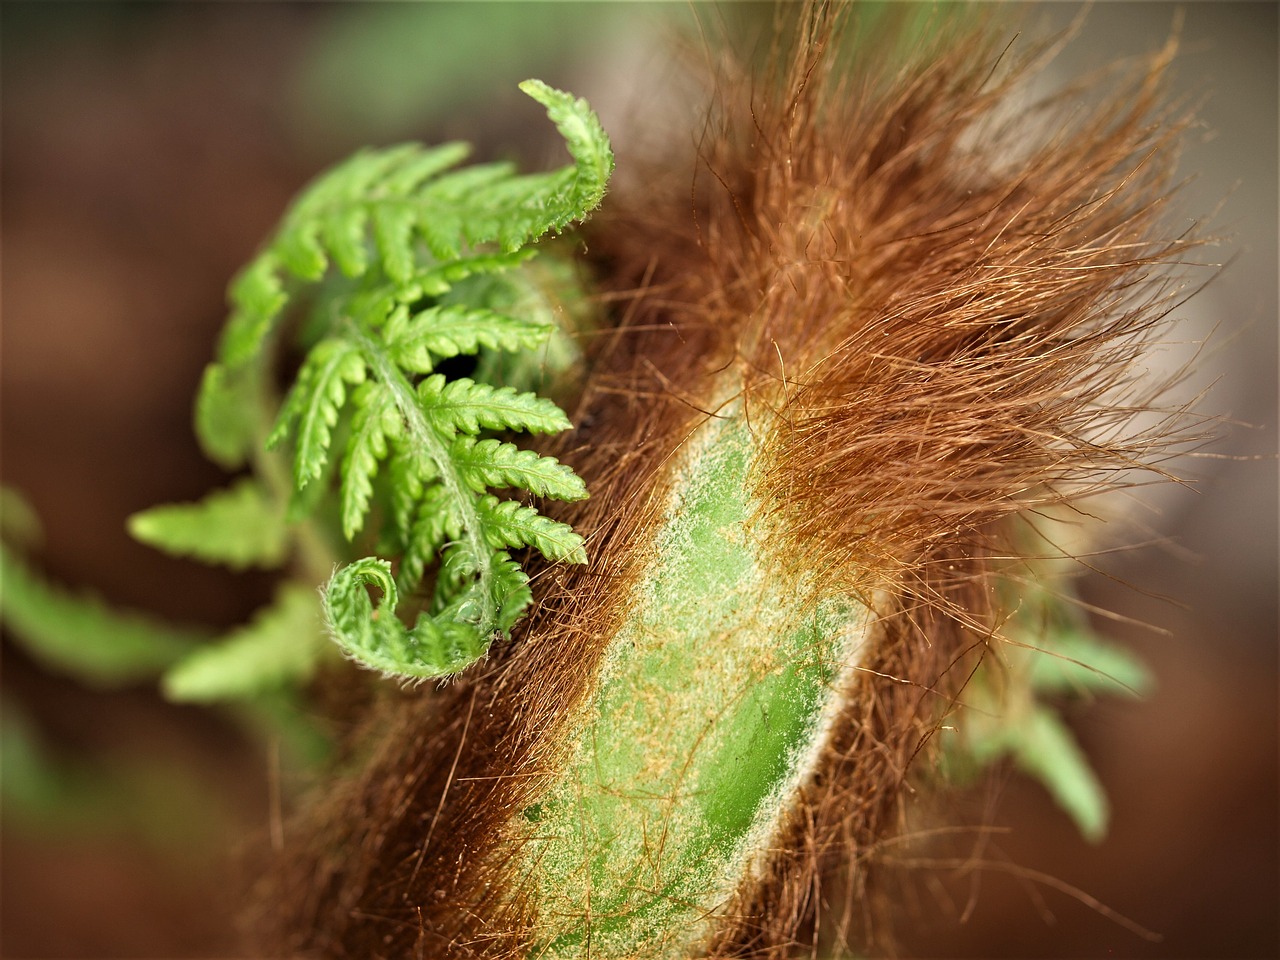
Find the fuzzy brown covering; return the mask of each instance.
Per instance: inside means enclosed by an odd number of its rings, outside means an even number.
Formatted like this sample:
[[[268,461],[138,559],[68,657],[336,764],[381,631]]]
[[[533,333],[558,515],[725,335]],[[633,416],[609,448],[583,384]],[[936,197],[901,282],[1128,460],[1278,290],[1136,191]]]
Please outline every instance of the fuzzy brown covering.
[[[589,380],[574,416],[579,428],[559,453],[587,480],[592,500],[557,513],[588,536],[589,566],[544,568],[535,579],[537,607],[507,648],[447,689],[390,693],[367,721],[350,774],[288,827],[283,859],[258,900],[257,929],[270,952],[327,957],[521,957],[530,913],[494,853],[509,819],[533,798],[560,758],[564,718],[589,690],[625,590],[645,558],[662,491],[663,465],[704,415],[714,385],[737,373],[748,404],[769,404],[783,424],[768,450],[765,490],[794,537],[797,560],[815,569],[857,569],[849,591],[882,597],[879,650],[855,682],[818,774],[796,806],[763,884],[743,890],[711,952],[716,957],[785,957],[846,941],[889,945],[872,889],[878,852],[902,832],[902,800],[923,752],[999,622],[989,580],[1007,517],[1109,488],[1123,469],[1152,460],[1172,428],[1168,418],[1135,433],[1128,423],[1157,393],[1133,379],[1133,362],[1155,335],[1174,294],[1160,265],[1180,258],[1190,240],[1158,238],[1179,125],[1157,113],[1163,54],[1120,83],[1099,109],[1065,118],[1075,92],[999,114],[1046,50],[1002,52],[1013,31],[944,24],[909,42],[894,18],[867,33],[822,6],[783,9],[776,48],[759,72],[730,57],[716,61],[712,106],[698,117],[696,150],[619,164],[620,183],[590,232],[614,321],[592,344]]]

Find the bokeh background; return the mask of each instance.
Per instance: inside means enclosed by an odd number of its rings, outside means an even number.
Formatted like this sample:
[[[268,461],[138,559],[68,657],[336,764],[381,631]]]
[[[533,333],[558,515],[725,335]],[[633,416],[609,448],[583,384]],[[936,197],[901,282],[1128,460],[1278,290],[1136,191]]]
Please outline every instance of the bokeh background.
[[[224,478],[200,456],[190,432],[190,400],[223,318],[223,289],[301,185],[319,169],[365,143],[466,138],[483,158],[514,153],[532,167],[562,162],[544,117],[514,89],[528,75],[574,90],[595,105],[623,157],[670,75],[670,21],[719,14],[679,4],[421,4],[25,3],[0,4],[2,273],[0,277],[0,480],[23,490],[45,521],[41,565],[50,576],[175,620],[232,627],[268,597],[269,583],[164,558],[127,538],[124,518],[154,503],[195,498]],[[1203,408],[1223,416],[1216,440],[1179,467],[1193,482],[1133,509],[1166,544],[1108,558],[1105,573],[1083,583],[1087,600],[1126,617],[1103,626],[1138,650],[1155,673],[1158,688],[1144,703],[1102,701],[1069,715],[1113,801],[1109,839],[1088,846],[1037,785],[1009,773],[967,801],[993,829],[980,865],[933,871],[906,919],[904,947],[915,955],[989,957],[1274,957],[1279,955],[1277,516],[1277,8],[1273,3],[1098,3],[1053,68],[1061,78],[1160,47],[1180,20],[1176,89],[1199,105],[1200,124],[1185,149],[1180,209],[1224,238],[1204,259],[1227,266],[1178,316],[1189,343],[1208,335],[1196,383],[1211,386]],[[3,698],[20,708],[64,773],[65,794],[44,806],[5,802],[0,867],[0,954],[9,958],[235,956],[235,849],[265,829],[273,790],[270,759],[220,715],[166,704],[150,689],[92,691],[41,670],[7,641],[3,649]],[[1080,8],[1059,4],[1028,7],[1024,30],[1065,28]],[[1091,897],[1162,936],[1142,939],[1086,901]]]

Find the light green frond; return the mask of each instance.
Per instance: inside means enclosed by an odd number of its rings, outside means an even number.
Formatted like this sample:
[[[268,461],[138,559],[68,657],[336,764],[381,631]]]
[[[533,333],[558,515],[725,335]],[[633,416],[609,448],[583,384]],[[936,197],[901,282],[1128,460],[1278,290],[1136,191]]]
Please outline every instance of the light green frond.
[[[548,228],[558,230],[572,221],[581,219],[598,206],[603,198],[614,167],[614,161],[608,138],[598,118],[585,100],[555,89],[535,78],[520,83],[520,89],[548,109],[548,115],[566,141],[566,145],[575,163],[572,177],[565,177],[564,192],[554,213],[554,219]]]
[[[310,352],[280,412],[278,421],[267,442],[269,446],[277,446],[293,428],[296,436],[295,451],[295,481],[299,489],[320,475],[327,459],[332,432],[346,398],[347,384],[360,384],[365,378],[365,362],[357,346],[346,340],[334,337],[321,342]]]
[[[399,590],[433,584],[432,615],[408,629],[394,617],[394,597],[375,609],[366,592],[387,579],[371,559],[337,575],[326,599],[326,615],[350,654],[378,668],[408,676],[442,675],[483,654],[493,634],[505,632],[530,602],[527,578],[505,551],[531,545],[553,560],[586,561],[581,538],[522,504],[498,508],[489,488],[509,488],[561,499],[584,499],[585,484],[563,463],[496,439],[478,439],[484,431],[550,433],[570,428],[568,417],[552,402],[515,387],[436,373],[438,362],[477,354],[476,369],[495,370],[486,355],[538,351],[562,324],[555,297],[541,287],[578,281],[575,274],[544,269],[536,282],[519,277],[540,238],[580,220],[600,203],[613,166],[609,140],[586,102],[532,80],[521,88],[543,106],[565,139],[573,165],[548,173],[519,175],[509,162],[459,167],[469,148],[456,142],[433,148],[412,144],[365,150],[317,177],[287,210],[276,233],[231,285],[232,314],[197,401],[197,431],[209,455],[231,469],[251,461],[276,500],[289,498],[283,517],[267,516],[268,499],[261,489],[241,485],[196,505],[151,510],[133,521],[139,536],[175,552],[238,565],[279,561],[287,532],[305,561],[316,550],[329,559],[363,530],[377,550],[400,550]],[[279,408],[273,411],[280,360],[272,355],[285,311],[294,303],[307,305],[294,334],[305,354]],[[230,665],[261,650],[247,634],[190,662],[234,678]],[[184,665],[170,681],[183,697],[190,695],[194,666]],[[258,449],[263,427],[275,415],[265,443],[272,457]],[[391,669],[400,655],[411,658],[408,670]],[[372,618],[364,627],[354,623],[356,613]],[[484,290],[507,292],[486,302]]]
[[[353,398],[355,409],[344,462],[341,501],[343,534],[349,541],[361,527],[373,492],[372,481],[381,460],[388,456],[388,439],[394,440],[402,434],[403,424],[392,394],[384,385],[374,382],[365,382],[358,387]]]
[[[450,272],[455,262],[477,254],[493,255],[482,248],[496,244],[503,254],[512,254],[549,232],[558,232],[599,205],[613,167],[609,140],[586,102],[532,80],[520,87],[543,106],[565,138],[574,166],[554,173],[516,176],[510,164],[488,164],[450,172],[469,152],[463,144],[448,144],[430,149],[413,144],[363,151],[317,178],[290,208],[273,240],[239,277],[232,289],[233,314],[222,341],[220,357],[229,367],[243,364],[260,350],[288,300],[284,276],[308,283],[320,281],[333,263],[348,277],[362,277],[374,267],[396,284],[418,283],[425,295],[437,295],[466,273]]]
[[[439,297],[447,293],[453,285],[470,277],[510,270],[532,259],[537,253],[537,248],[529,247],[514,251],[501,253],[484,253],[460,257],[424,268],[414,274],[399,293],[399,300],[409,302],[421,296]]]
[[[16,489],[6,486],[0,486],[0,538],[21,548],[32,547],[41,541],[43,533],[39,517],[34,509]]]
[[[206,366],[196,398],[194,413],[195,433],[205,455],[228,470],[240,468],[251,455],[258,440],[258,417],[255,381],[246,370],[229,369],[217,363]]]
[[[389,562],[367,557],[348,565],[334,575],[324,592],[324,613],[331,636],[345,652],[367,666],[391,676],[420,679],[448,676],[464,669],[487,653],[492,635],[480,633],[469,625],[448,618],[436,619],[424,613],[410,630],[394,614],[398,593]],[[380,591],[383,597],[375,607],[367,589],[369,585]]]
[[[213,491],[199,502],[158,506],[133,515],[128,520],[128,530],[137,540],[174,555],[191,557],[213,564],[223,564],[238,569],[254,566],[268,568],[278,567],[285,560],[288,544],[288,533],[281,505],[255,480],[245,477],[228,488]]]
[[[495,439],[476,440],[470,437],[458,437],[450,447],[450,456],[464,482],[477,493],[483,493],[489,488],[517,487],[540,496],[569,501],[585,499],[588,495],[583,481],[567,466],[558,461]]]
[[[383,205],[374,210],[372,222],[374,239],[387,276],[395,283],[406,283],[413,275],[415,259],[413,248],[413,238],[416,219],[412,207],[408,203],[397,205]]]
[[[503,552],[498,552],[492,565],[492,593],[497,605],[497,627],[505,636],[522,616],[532,601],[532,594],[529,584],[529,579],[518,563],[513,560]]]
[[[370,219],[369,210],[360,204],[330,211],[321,221],[324,243],[340,270],[349,277],[357,277],[363,275],[368,265],[368,256],[365,246],[365,231]]]
[[[397,533],[403,538],[413,523],[423,497],[424,483],[417,458],[405,455],[404,451],[397,449],[391,456],[386,469],[388,476],[388,493],[391,509],[391,520]]]
[[[519,270],[491,274],[465,282],[447,297],[534,320],[556,328],[549,339],[538,348],[517,353],[491,352],[480,355],[472,377],[478,381],[508,385],[518,389],[545,392],[564,388],[581,369],[584,353],[579,337],[595,325],[592,304],[583,292],[584,273],[568,259],[548,256],[537,259]]]
[[[360,276],[368,267],[365,245],[365,229],[371,215],[379,205],[398,205],[410,195],[419,182],[464,160],[468,150],[463,144],[448,144],[427,150],[413,143],[376,150],[363,150],[316,179],[291,207],[272,245],[287,268],[300,279],[316,280],[323,276],[331,256],[347,276]]]
[[[569,429],[571,424],[564,412],[553,402],[529,392],[517,392],[513,387],[495,387],[465,378],[449,381],[442,375],[437,374],[422,380],[417,389],[419,401],[427,420],[435,430],[443,435],[458,433],[477,434],[482,430],[510,430],[537,433],[554,433]]]
[[[536,348],[550,336],[555,327],[485,309],[462,306],[435,306],[414,315],[393,315],[386,328],[385,337],[389,352],[396,363],[407,370],[422,373],[429,373],[437,360],[476,353],[483,348],[508,351]]]
[[[415,518],[408,530],[404,551],[401,559],[398,582],[402,589],[410,590],[421,581],[427,566],[439,552],[448,540],[462,536],[462,525],[461,518],[443,486],[437,483],[427,487],[421,496]]]
[[[69,675],[88,685],[102,687],[117,686],[150,679],[190,650],[204,635],[197,631],[173,627],[142,614],[111,609],[98,598],[84,592],[72,592],[51,584],[28,568],[7,546],[0,545],[0,619],[31,657],[53,671]]]
[[[323,647],[319,599],[314,589],[289,582],[278,593],[272,605],[260,611],[252,622],[213,644],[203,646],[176,664],[163,676],[162,687],[168,699],[184,702],[206,702],[252,696],[261,692],[307,681],[311,676]]]
[[[1031,714],[1009,731],[1011,752],[1018,767],[1042,783],[1057,803],[1073,820],[1082,835],[1091,842],[1099,842],[1104,837],[1109,817],[1109,805],[1104,791],[1079,745],[1056,712],[1044,707],[1036,707]]]
[[[245,363],[257,353],[288,301],[288,297],[278,273],[280,266],[275,256],[268,250],[252,262],[237,276],[230,287],[231,315],[224,330],[220,344],[219,357],[226,366],[235,367]]]
[[[446,548],[438,574],[432,612],[437,621],[470,624],[478,633],[507,635],[532,600],[528,577],[504,549],[490,549],[482,545],[477,548],[466,542],[457,542]]]
[[[1080,694],[1088,692],[1115,695],[1143,696],[1153,688],[1154,682],[1149,669],[1132,653],[1083,630],[1056,631],[1047,649],[1032,660],[1030,682],[1034,689],[1045,694]]]
[[[948,736],[943,765],[948,774],[966,780],[996,761],[1011,760],[1023,772],[1039,781],[1073,821],[1086,839],[1096,842],[1105,834],[1109,807],[1101,784],[1064,721],[1055,700],[1082,695],[1140,695],[1152,686],[1149,672],[1135,656],[1091,633],[1081,611],[1073,605],[1070,582],[1046,579],[1041,583],[1019,584],[1019,607],[1003,631],[1011,642],[1001,647],[1001,664],[981,663],[965,692],[965,708],[956,718],[954,736]],[[1049,578],[1045,572],[1033,569],[1038,576]]]
[[[515,501],[502,501],[490,496],[482,501],[484,528],[490,543],[495,548],[532,546],[548,559],[580,564],[586,562],[585,541],[568,525],[542,516],[534,508],[522,505]]]

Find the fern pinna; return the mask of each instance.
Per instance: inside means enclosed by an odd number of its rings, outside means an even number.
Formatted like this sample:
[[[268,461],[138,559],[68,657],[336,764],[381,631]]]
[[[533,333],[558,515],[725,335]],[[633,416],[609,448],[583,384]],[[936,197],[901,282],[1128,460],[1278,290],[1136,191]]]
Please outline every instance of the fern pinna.
[[[196,431],[208,455],[231,469],[253,460],[259,475],[196,505],[160,508],[133,518],[134,533],[160,547],[236,565],[280,563],[287,528],[309,543],[312,568],[345,552],[325,525],[333,517],[344,538],[400,558],[396,576],[390,561],[368,556],[336,570],[323,592],[323,616],[332,636],[349,655],[387,674],[416,679],[454,674],[485,654],[494,637],[506,634],[532,600],[527,578],[510,551],[530,546],[551,560],[585,563],[583,538],[529,506],[488,492],[506,488],[564,501],[586,498],[585,485],[570,467],[484,432],[553,433],[571,426],[558,405],[532,392],[439,373],[440,362],[487,351],[518,352],[542,347],[558,330],[545,313],[522,314],[509,308],[521,302],[535,241],[585,217],[602,199],[613,164],[609,140],[586,102],[530,79],[520,89],[544,106],[565,140],[574,165],[548,173],[517,176],[509,163],[494,163],[454,169],[469,152],[463,143],[427,148],[414,144],[361,152],[314,181],[289,210],[276,234],[231,285],[232,312],[196,403]],[[294,305],[306,307],[300,329],[306,351],[294,382],[274,411],[274,353],[286,315]],[[222,546],[201,531],[233,508],[255,512],[262,522],[235,525],[259,537]],[[417,590],[433,577],[429,599],[411,627],[392,614],[400,596]],[[376,606],[368,594],[369,585],[383,593]]]

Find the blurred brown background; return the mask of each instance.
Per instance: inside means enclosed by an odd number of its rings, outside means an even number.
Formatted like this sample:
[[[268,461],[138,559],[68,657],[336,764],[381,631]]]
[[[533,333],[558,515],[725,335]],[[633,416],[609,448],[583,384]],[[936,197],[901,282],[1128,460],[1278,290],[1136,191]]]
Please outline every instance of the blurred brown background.
[[[664,19],[689,12],[678,5],[398,5],[23,3],[0,4],[3,84],[0,400],[3,482],[24,490],[45,521],[44,570],[116,601],[180,620],[232,626],[266,598],[267,583],[163,558],[126,537],[124,517],[156,502],[195,498],[221,477],[200,455],[190,434],[190,399],[223,318],[223,288],[307,177],[361,144],[406,139],[468,138],[485,157],[518,142],[532,165],[559,161],[542,116],[514,88],[531,75],[589,97],[623,152],[647,76],[667,69],[660,48]],[[1203,101],[1201,127],[1184,154],[1186,216],[1207,216],[1228,241],[1207,256],[1230,265],[1181,315],[1188,341],[1214,331],[1199,383],[1216,380],[1205,407],[1232,419],[1208,452],[1236,458],[1184,462],[1194,488],[1160,493],[1140,516],[1172,545],[1114,558],[1085,588],[1089,600],[1168,633],[1116,623],[1107,632],[1132,642],[1155,671],[1159,689],[1144,703],[1099,702],[1071,718],[1114,802],[1110,839],[1089,847],[1036,784],[1010,775],[978,800],[1001,831],[986,854],[1074,886],[1164,937],[1150,943],[1061,890],[997,869],[938,873],[944,891],[920,900],[905,947],[924,956],[1274,957],[1280,954],[1277,765],[1277,9],[1273,3],[1198,3],[1185,7],[1177,89]],[[42,672],[6,643],[3,696],[23,707],[60,754],[93,768],[141,772],[124,805],[53,826],[4,810],[0,952],[7,957],[211,957],[235,952],[228,850],[267,821],[267,761],[216,714],[167,706],[147,689],[99,694]],[[1099,4],[1057,66],[1064,76],[1160,46],[1176,19],[1171,4]],[[1065,4],[1030,8],[1030,22],[1062,27],[1079,9]],[[157,769],[182,773],[185,786],[151,782]]]

